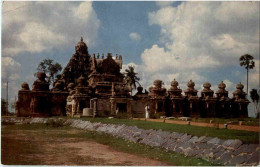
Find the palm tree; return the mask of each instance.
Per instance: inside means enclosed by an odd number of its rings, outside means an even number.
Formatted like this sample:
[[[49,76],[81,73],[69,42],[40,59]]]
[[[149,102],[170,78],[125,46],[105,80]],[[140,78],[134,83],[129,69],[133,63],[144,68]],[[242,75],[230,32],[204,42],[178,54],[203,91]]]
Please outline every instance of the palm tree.
[[[137,77],[137,74],[139,74],[134,71],[134,67],[132,66],[128,66],[128,69],[126,69],[124,74],[125,76],[124,81],[131,86],[131,96],[132,94],[132,89],[136,89],[136,84],[137,82],[140,86],[140,83],[138,81],[141,79]]]
[[[259,118],[259,111],[260,113],[258,102],[259,104],[259,95],[256,89],[252,89],[252,91],[250,91],[250,96],[254,104],[254,107],[257,118]]]
[[[254,57],[248,54],[244,54],[246,55],[242,55],[239,60],[240,62],[240,66],[245,66],[245,68],[247,71],[247,95],[248,93],[248,73],[249,69],[253,69],[255,66],[255,62],[253,61]]]

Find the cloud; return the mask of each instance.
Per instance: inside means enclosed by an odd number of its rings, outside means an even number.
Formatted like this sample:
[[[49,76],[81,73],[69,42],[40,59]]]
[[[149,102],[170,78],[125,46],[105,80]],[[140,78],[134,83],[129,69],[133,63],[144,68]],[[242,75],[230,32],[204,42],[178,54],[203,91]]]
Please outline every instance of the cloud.
[[[18,73],[20,72],[21,64],[15,61],[14,60],[13,58],[9,57],[3,57],[1,58],[2,62],[2,70],[1,72],[2,82],[11,81],[13,81],[19,79],[19,77]]]
[[[233,2],[235,3],[227,2],[185,2],[177,7],[166,7],[162,8],[157,11],[148,13],[149,25],[158,25],[161,29],[161,36],[160,41],[172,56],[183,57],[183,62],[184,61],[190,64],[194,59],[210,59],[210,62],[207,63],[199,61],[198,65],[202,67],[206,66],[215,65],[221,66],[238,62],[232,61],[234,57],[238,56],[244,53],[250,53],[254,55],[258,55],[259,33],[259,12],[258,3],[242,2]],[[245,11],[245,7],[247,10],[247,16],[242,17],[241,15],[236,16],[238,9]],[[229,17],[225,14],[227,12],[222,13],[223,8],[228,11]],[[228,19],[227,21],[223,21],[223,19]]]
[[[19,89],[16,81],[20,79],[19,73],[21,69],[21,64],[15,61],[13,58],[9,57],[2,57],[1,60],[2,60],[1,69],[1,82],[2,86],[1,91],[1,97],[5,99],[6,98],[7,82],[8,80],[8,88],[9,98],[16,96]]]
[[[144,80],[148,81],[152,83],[151,79],[162,78],[166,85],[170,85],[170,81],[174,77],[178,80],[181,87],[184,91],[186,88],[186,83],[191,79],[195,81],[197,89],[201,89],[202,83],[207,82],[213,83],[213,89],[217,88],[216,83],[220,83],[220,81],[225,79],[228,91],[235,91],[235,85],[231,79],[224,73],[221,80],[215,79],[216,71],[222,68],[226,68],[231,73],[238,73],[233,67],[239,65],[238,59],[242,55],[248,53],[254,55],[259,55],[259,2],[183,2],[178,7],[173,7],[168,5],[162,6],[156,11],[148,13],[148,22],[150,26],[159,26],[160,30],[160,37],[159,41],[154,43],[150,48],[145,49],[141,55],[142,61],[141,67],[146,73]],[[252,71],[251,77],[256,79],[259,73]],[[205,73],[208,73],[206,77]]]
[[[43,51],[49,51],[55,48],[61,48],[75,44],[82,35],[89,45],[95,45],[95,41],[97,37],[99,26],[100,28],[100,22],[92,6],[92,2],[81,2],[83,3],[75,2],[5,2],[2,7],[3,8],[2,23],[2,56],[15,56],[22,52],[39,53]]]
[[[175,1],[156,1],[156,3],[155,1],[156,5],[160,7],[164,7],[172,5],[174,2]]]
[[[141,40],[141,36],[137,33],[135,32],[133,32],[129,34],[130,39],[136,41],[137,41]]]

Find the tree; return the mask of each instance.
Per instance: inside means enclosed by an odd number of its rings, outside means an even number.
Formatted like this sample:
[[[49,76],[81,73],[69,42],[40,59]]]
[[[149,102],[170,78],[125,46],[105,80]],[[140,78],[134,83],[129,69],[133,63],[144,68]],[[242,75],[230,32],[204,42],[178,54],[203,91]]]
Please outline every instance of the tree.
[[[37,67],[38,72],[41,71],[46,73],[47,77],[46,77],[48,82],[50,83],[54,83],[56,77],[60,77],[59,71],[60,72],[62,70],[62,66],[58,63],[53,61],[54,60],[48,59],[44,59],[43,61],[39,63],[38,68]]]
[[[250,96],[254,104],[255,108],[255,112],[258,118],[259,118],[259,108],[258,104],[259,100],[259,95],[256,89],[252,89],[252,91],[250,91]]]
[[[136,84],[137,82],[140,86],[140,83],[138,81],[141,79],[137,77],[137,74],[139,74],[134,71],[134,67],[132,66],[128,66],[128,69],[126,69],[124,75],[125,75],[124,79],[125,83],[129,84],[131,87],[131,96],[132,94],[132,89],[136,89]]]
[[[248,73],[249,69],[253,69],[255,66],[255,62],[253,61],[254,57],[248,54],[244,54],[246,55],[242,55],[239,60],[240,62],[240,66],[245,66],[245,68],[247,71],[247,95],[248,93],[248,76],[249,78],[248,74],[249,75]]]

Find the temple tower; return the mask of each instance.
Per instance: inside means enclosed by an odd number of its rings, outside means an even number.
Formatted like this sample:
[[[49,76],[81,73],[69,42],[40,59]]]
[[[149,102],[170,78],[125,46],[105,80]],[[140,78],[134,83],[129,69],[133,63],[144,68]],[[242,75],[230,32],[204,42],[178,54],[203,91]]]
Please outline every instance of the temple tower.
[[[88,48],[82,37],[81,38],[81,39],[77,44],[75,47],[75,52],[69,61],[69,62],[62,72],[62,74],[61,81],[62,79],[65,83],[65,87],[66,89],[69,83],[73,83],[76,84],[76,80],[81,76],[83,76],[87,80],[90,73],[91,72],[90,67],[91,67],[90,62],[90,56],[88,52]]]

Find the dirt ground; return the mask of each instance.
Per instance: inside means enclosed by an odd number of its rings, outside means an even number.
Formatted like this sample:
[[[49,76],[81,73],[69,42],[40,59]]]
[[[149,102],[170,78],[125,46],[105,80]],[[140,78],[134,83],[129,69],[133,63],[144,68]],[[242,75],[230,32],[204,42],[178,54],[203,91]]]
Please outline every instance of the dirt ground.
[[[169,164],[151,159],[146,158],[122,152],[112,149],[108,146],[83,138],[71,138],[53,137],[49,137],[53,134],[61,133],[61,130],[57,131],[53,130],[50,131],[46,130],[40,132],[36,130],[26,130],[18,131],[11,133],[3,133],[5,131],[5,127],[2,127],[2,156],[2,164],[9,165],[7,164],[34,165],[87,165],[126,166],[165,166]],[[62,133],[77,133],[77,130],[69,131],[63,130]]]
[[[241,130],[257,132],[259,132],[260,129],[259,126],[255,126],[239,125],[233,125],[229,124],[228,127],[228,129]],[[194,126],[209,127],[215,127],[215,124],[213,123],[208,123],[196,122],[190,121],[190,125]],[[179,124],[187,125],[187,121],[170,120],[165,120],[165,124],[166,123],[170,123]],[[163,122],[164,120],[158,119],[147,119],[147,121],[159,122]],[[219,128],[224,128],[224,124],[219,124]],[[139,120],[143,120],[145,119],[141,119]]]

